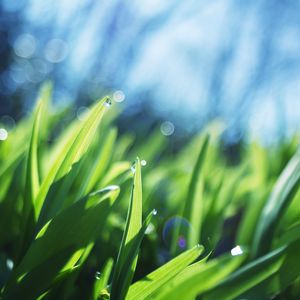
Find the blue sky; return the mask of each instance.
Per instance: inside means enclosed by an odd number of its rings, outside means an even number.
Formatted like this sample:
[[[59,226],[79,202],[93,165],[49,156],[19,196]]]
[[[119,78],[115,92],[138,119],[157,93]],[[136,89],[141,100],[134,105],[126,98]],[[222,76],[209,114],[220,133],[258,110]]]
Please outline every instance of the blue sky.
[[[27,1],[21,12],[23,23],[22,30],[13,37],[12,44],[20,36],[28,34],[35,39],[35,53],[22,64],[28,66],[36,56],[45,64],[58,71],[62,84],[58,84],[59,94],[64,94],[66,99],[75,97],[78,87],[85,81],[93,82],[92,87],[103,85],[112,89],[123,90],[126,95],[127,106],[131,106],[142,100],[145,93],[150,94],[150,104],[157,115],[176,124],[183,124],[189,130],[194,130],[209,118],[211,113],[222,119],[229,125],[251,129],[251,136],[261,136],[265,139],[276,136],[282,125],[277,119],[284,120],[289,133],[299,130],[300,120],[300,70],[298,65],[300,61],[300,30],[297,21],[300,16],[300,8],[285,5],[283,12],[281,7],[269,7],[267,1],[254,1],[248,4],[238,1],[172,1],[168,2],[154,1],[81,1],[77,0],[45,1],[32,0]],[[19,7],[17,2],[5,0],[4,5],[9,12]],[[281,16],[278,20],[274,21],[274,16]]]

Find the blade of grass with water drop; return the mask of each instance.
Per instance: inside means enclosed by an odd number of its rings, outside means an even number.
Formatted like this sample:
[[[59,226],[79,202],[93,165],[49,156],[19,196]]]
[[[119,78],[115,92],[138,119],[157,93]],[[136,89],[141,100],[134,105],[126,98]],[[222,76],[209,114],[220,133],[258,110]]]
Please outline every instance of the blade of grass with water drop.
[[[26,290],[30,285],[30,290],[40,291],[41,287],[36,285],[41,285],[45,288],[49,286],[61,272],[73,267],[88,246],[98,237],[109,214],[113,203],[119,193],[119,187],[112,186],[89,195],[78,201],[60,213],[46,224],[41,230],[31,245],[20,263],[13,272],[11,277],[5,289],[5,294],[12,295],[26,295]],[[64,260],[58,260],[56,266],[51,265],[52,272],[44,269],[49,267],[48,260],[54,259],[53,264],[55,263],[55,256],[62,252],[64,253]],[[23,277],[26,281],[26,285],[23,284]],[[37,276],[42,278],[36,281]]]
[[[270,249],[273,239],[276,226],[286,210],[298,188],[300,184],[300,153],[296,153],[287,165],[284,170],[281,174],[277,181],[270,197],[266,203],[264,207],[261,215],[258,221],[258,224],[254,236],[252,254],[253,257],[257,257],[266,253]]]
[[[89,113],[86,119],[74,128],[69,134],[63,148],[52,165],[52,166],[42,184],[36,200],[36,215],[38,216],[40,213],[43,205],[45,205],[44,211],[40,218],[39,222],[42,224],[49,216],[50,211],[54,214],[51,210],[51,206],[56,206],[56,201],[58,201],[56,197],[50,199],[47,204],[43,203],[52,184],[57,181],[70,171],[71,166],[78,161],[87,150],[93,139],[95,133],[100,123],[105,111],[106,105],[105,105],[109,98],[105,97],[94,106]]]
[[[109,258],[106,262],[102,272],[101,271],[100,278],[98,279],[96,279],[94,286],[94,299],[96,300],[98,299],[100,294],[103,289],[106,289],[112,269],[113,265],[113,259]]]
[[[208,262],[197,270],[192,269],[190,274],[186,273],[183,277],[176,277],[170,281],[162,291],[157,295],[156,299],[159,300],[186,300],[195,299],[196,296],[202,294],[207,291],[213,288],[221,281],[227,276],[239,267],[242,262],[245,258],[245,255],[240,255],[234,256],[228,255],[224,255],[224,256],[214,259]]]
[[[203,300],[209,300],[220,299],[229,300],[234,299],[250,289],[261,283],[267,279],[278,271],[283,262],[286,247],[281,247],[245,265],[238,270],[233,273],[216,287],[205,295]],[[247,296],[244,298],[248,298]]]
[[[186,251],[173,259],[159,268],[155,270],[144,278],[138,281],[132,285],[129,289],[128,294],[126,298],[128,300],[138,300],[149,299],[152,295],[154,293],[158,292],[162,286],[168,282],[172,278],[183,270],[196,259],[200,256],[204,249],[202,246],[198,245],[189,250]]]
[[[112,299],[121,299],[120,296],[123,292],[121,287],[124,282],[124,278],[121,278],[121,273],[123,272],[125,261],[132,261],[132,263],[129,270],[127,270],[127,280],[131,281],[134,273],[137,261],[137,255],[134,257],[130,257],[129,254],[131,251],[132,244],[136,238],[142,226],[142,191],[141,170],[141,166],[139,158],[137,158],[134,163],[133,167],[134,173],[133,183],[127,216],[124,233],[122,239],[116,264],[114,271],[113,279],[112,284]]]

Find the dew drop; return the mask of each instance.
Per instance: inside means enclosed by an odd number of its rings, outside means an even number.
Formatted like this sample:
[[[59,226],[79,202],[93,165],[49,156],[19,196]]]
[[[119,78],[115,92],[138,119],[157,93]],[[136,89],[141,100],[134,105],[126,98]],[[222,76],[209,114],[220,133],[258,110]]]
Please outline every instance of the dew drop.
[[[97,271],[95,274],[95,277],[98,281],[100,279],[101,275],[101,273]]]
[[[131,170],[133,174],[134,174],[136,170],[136,166],[134,161],[131,167]]]
[[[9,270],[12,270],[14,265],[14,263],[11,259],[7,259],[6,261],[6,265]]]
[[[147,161],[145,160],[141,160],[141,166],[146,166],[147,165]]]
[[[243,250],[242,249],[239,245],[235,247],[231,250],[231,255],[234,256],[242,255],[243,254]]]
[[[104,106],[109,107],[112,105],[112,102],[110,98],[108,96],[105,102],[104,101]]]
[[[0,128],[0,140],[4,141],[5,140],[7,139],[8,135],[8,133],[6,129],[2,128]]]
[[[152,213],[154,216],[157,215],[157,210],[155,208],[152,212]]]

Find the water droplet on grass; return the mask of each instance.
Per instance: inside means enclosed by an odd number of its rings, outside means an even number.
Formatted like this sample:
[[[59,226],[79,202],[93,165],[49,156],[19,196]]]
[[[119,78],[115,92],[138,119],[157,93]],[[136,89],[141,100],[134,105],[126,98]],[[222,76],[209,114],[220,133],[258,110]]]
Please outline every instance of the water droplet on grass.
[[[147,161],[145,160],[141,160],[141,166],[146,166],[147,165]]]
[[[131,168],[132,173],[135,174],[136,170],[136,164],[137,163],[133,162]]]
[[[104,102],[104,106],[109,107],[113,104],[112,103],[111,98],[107,97],[106,101]]]
[[[7,259],[6,261],[6,265],[9,270],[12,270],[14,265],[14,263],[11,259]]]
[[[101,277],[101,273],[97,271],[95,274],[95,277],[98,281]]]
[[[4,141],[5,140],[7,139],[8,135],[8,133],[6,129],[2,128],[0,128],[0,140]]]
[[[243,250],[242,249],[239,245],[235,247],[231,250],[231,255],[234,256],[242,255],[243,254]]]
[[[152,213],[154,216],[157,215],[157,210],[155,208],[152,212]]]

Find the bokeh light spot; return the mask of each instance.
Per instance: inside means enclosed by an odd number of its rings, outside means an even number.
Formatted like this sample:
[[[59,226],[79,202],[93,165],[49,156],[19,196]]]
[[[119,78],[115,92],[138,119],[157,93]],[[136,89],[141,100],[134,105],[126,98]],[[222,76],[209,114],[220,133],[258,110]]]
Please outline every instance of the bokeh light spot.
[[[125,95],[123,91],[119,90],[118,90],[113,93],[113,97],[114,101],[119,102],[123,102],[125,99]]]
[[[49,62],[54,63],[58,63],[64,60],[66,57],[68,53],[68,46],[66,42],[60,39],[52,39],[46,44],[45,51],[45,57]]]
[[[30,34],[20,34],[16,39],[13,46],[15,54],[20,57],[25,58],[30,58],[34,53],[36,49],[36,39]]]
[[[194,231],[190,223],[184,218],[177,216],[173,217],[166,222],[164,227],[163,230],[163,239],[167,247],[170,249],[174,246],[174,243],[176,243],[176,248],[180,251],[187,249],[187,241],[189,234],[194,234]],[[177,236],[175,241],[175,235]]]
[[[162,123],[160,127],[161,133],[166,136],[169,136],[173,134],[175,130],[175,127],[173,123],[169,121],[166,121]]]

